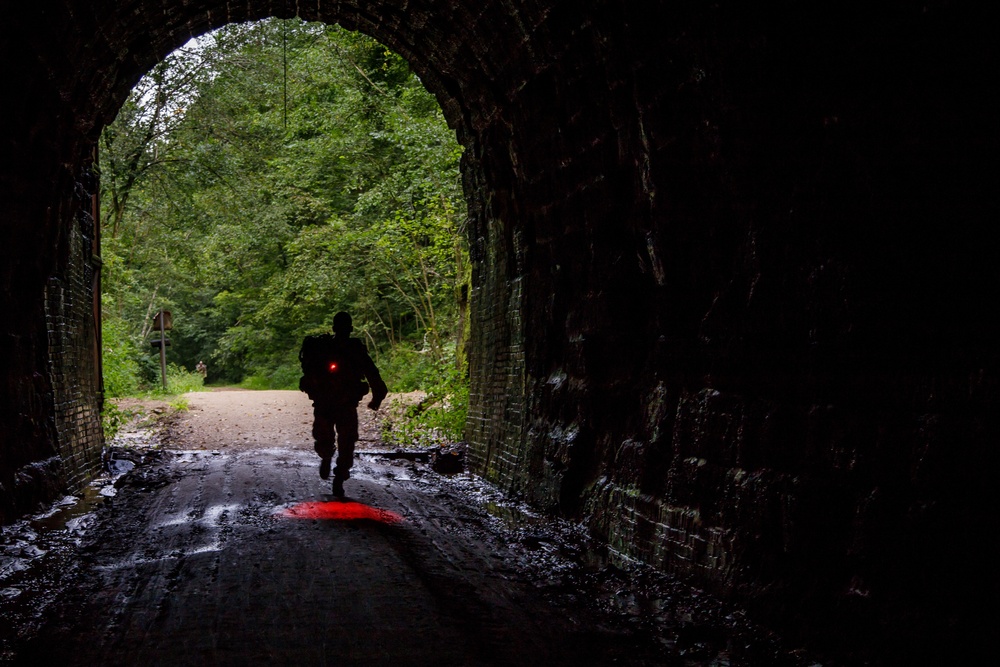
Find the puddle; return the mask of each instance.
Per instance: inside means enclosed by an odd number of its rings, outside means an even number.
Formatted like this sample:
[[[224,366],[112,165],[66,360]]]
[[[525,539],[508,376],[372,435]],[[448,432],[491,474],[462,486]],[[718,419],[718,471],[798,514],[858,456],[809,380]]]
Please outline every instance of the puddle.
[[[15,640],[19,639],[15,629],[24,626],[29,620],[39,618],[56,597],[64,582],[74,571],[78,547],[86,530],[95,520],[94,508],[104,500],[99,488],[87,487],[79,497],[66,497],[46,512],[5,527],[0,537],[0,615],[5,621],[0,628],[0,656],[10,651]]]
[[[81,520],[103,502],[110,492],[105,491],[105,483],[97,487],[90,485],[84,489],[80,496],[68,496],[47,512],[33,517],[29,521],[30,526],[39,532],[56,531],[66,529],[72,532],[80,532]],[[113,489],[113,485],[109,485]]]
[[[0,657],[10,652],[14,641],[19,640],[17,628],[24,628],[30,619],[38,619],[57,596],[64,582],[73,576],[77,568],[78,550],[87,531],[97,520],[96,510],[109,498],[116,494],[115,483],[136,465],[130,460],[116,458],[112,454],[106,461],[107,471],[88,485],[77,495],[68,495],[56,501],[43,511],[0,529],[0,615],[5,621],[0,628]]]

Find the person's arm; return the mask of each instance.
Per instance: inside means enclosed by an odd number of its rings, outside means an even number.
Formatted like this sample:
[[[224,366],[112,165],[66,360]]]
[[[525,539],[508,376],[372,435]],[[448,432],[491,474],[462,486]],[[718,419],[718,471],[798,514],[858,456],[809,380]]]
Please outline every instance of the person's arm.
[[[373,410],[377,410],[388,393],[388,389],[379,372],[375,364],[368,353],[363,343],[359,339],[359,347],[362,353],[364,375],[370,387],[372,394],[372,400],[368,403],[368,407]]]
[[[299,390],[306,393],[308,396],[313,388],[310,379],[306,375],[303,367],[303,374],[300,378],[299,383]],[[301,365],[303,361],[307,343],[305,339],[299,351],[298,357]]]
[[[367,376],[371,389],[373,397],[367,406],[374,410],[378,409],[388,393],[388,388],[380,376],[373,363],[373,371],[372,375]]]

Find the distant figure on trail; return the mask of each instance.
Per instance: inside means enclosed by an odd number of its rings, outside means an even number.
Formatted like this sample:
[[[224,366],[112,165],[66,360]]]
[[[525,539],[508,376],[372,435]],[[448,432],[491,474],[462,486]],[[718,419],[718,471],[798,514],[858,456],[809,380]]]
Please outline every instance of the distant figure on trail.
[[[320,478],[329,479],[331,462],[339,439],[340,450],[334,470],[333,494],[338,497],[344,497],[343,482],[350,477],[349,472],[353,464],[354,448],[359,436],[357,409],[358,403],[368,392],[371,384],[372,398],[367,407],[377,411],[388,392],[387,388],[361,339],[349,337],[353,329],[352,317],[342,310],[333,317],[333,335],[327,334],[308,336],[304,339],[299,355],[303,373],[298,386],[313,401],[314,413],[313,436],[315,440],[314,449],[321,458]]]
[[[207,376],[207,367],[201,359],[196,366],[196,371],[201,375],[203,379],[203,384]]]

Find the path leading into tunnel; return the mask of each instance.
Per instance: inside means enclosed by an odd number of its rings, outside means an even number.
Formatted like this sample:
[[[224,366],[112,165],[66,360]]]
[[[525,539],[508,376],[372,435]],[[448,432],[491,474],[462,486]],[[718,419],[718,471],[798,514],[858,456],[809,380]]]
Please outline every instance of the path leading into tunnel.
[[[140,462],[116,483],[118,492],[55,542],[77,545],[75,551],[36,560],[59,563],[2,590],[18,600],[46,602],[35,614],[21,607],[22,628],[8,628],[0,663],[23,665],[391,665],[396,666],[651,665],[816,665],[817,661],[749,623],[743,614],[661,573],[609,558],[607,548],[590,541],[581,526],[547,518],[508,500],[471,475],[439,476],[429,465],[397,457],[379,438],[376,415],[360,409],[361,439],[346,499],[336,499],[318,475],[318,459],[311,450],[311,407],[299,392],[214,391],[188,395],[189,410],[170,417],[153,437],[145,430],[115,442],[114,454]],[[45,553],[25,540],[19,552]],[[24,534],[34,535],[36,520],[24,524]]]
[[[633,637],[572,606],[553,605],[516,565],[522,553],[497,532],[484,529],[493,519],[469,493],[471,480],[444,479],[422,464],[374,455],[382,449],[370,417],[362,421],[362,441],[347,499],[335,499],[317,473],[318,461],[307,438],[311,414],[305,398],[294,392],[218,392],[190,395],[190,408],[166,432],[167,447],[127,475],[117,496],[104,508],[83,553],[82,573],[53,608],[42,630],[17,656],[17,664],[108,665],[402,665],[661,664],[656,642]],[[537,536],[533,549],[543,553],[547,547]]]

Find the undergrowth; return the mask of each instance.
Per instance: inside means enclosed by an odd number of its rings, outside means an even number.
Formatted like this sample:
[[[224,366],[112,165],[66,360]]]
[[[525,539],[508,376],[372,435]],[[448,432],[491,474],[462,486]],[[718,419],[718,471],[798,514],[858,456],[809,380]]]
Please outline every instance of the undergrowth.
[[[417,402],[407,405],[397,402],[390,405],[387,416],[382,422],[382,438],[388,443],[400,446],[433,447],[462,441],[467,412],[469,395],[468,381],[464,369],[446,361],[437,365],[437,374],[434,380],[425,385],[426,396]]]
[[[187,393],[206,390],[203,379],[197,372],[190,371],[175,364],[168,364],[166,390],[160,382],[152,385],[146,385],[135,382],[114,385],[112,391],[106,391],[106,398],[101,414],[102,431],[106,442],[112,440],[128,423],[141,414],[141,408],[120,406],[114,399],[119,398],[158,399],[166,401],[173,411],[187,411],[189,402],[183,395]]]

